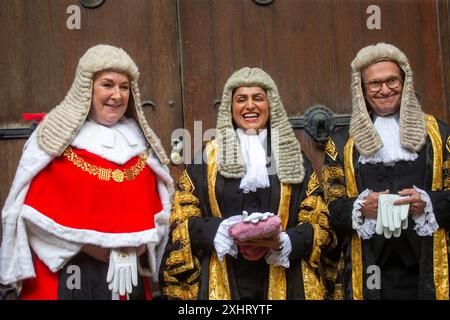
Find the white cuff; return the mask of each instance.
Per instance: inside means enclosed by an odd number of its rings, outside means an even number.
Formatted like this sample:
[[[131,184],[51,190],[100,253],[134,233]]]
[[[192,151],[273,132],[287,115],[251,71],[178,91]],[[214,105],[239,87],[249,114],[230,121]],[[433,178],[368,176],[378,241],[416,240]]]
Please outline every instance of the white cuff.
[[[413,215],[411,216],[416,225],[415,224],[414,229],[419,236],[431,236],[439,227],[436,221],[430,197],[425,191],[420,189],[415,186],[413,186],[415,190],[419,192],[421,196],[421,200],[425,202],[425,206],[424,213],[417,215]]]
[[[286,268],[290,268],[289,256],[292,250],[292,246],[291,241],[289,237],[286,233],[287,232],[281,232],[279,236],[282,243],[282,249],[280,250],[270,250],[268,254],[266,254],[265,259],[267,263],[276,266],[282,266]]]
[[[371,238],[375,232],[376,226],[376,219],[367,218],[361,215],[361,208],[365,202],[365,199],[371,191],[370,189],[366,189],[361,193],[355,201],[353,205],[352,218],[352,226],[353,228],[361,239],[366,240]]]
[[[229,228],[233,225],[241,221],[242,221],[242,215],[236,215],[224,220],[220,224],[216,234],[214,238],[214,246],[217,254],[220,261],[222,261],[224,256],[227,254],[229,254],[235,258],[237,258],[238,251],[237,246],[233,238],[229,234]]]

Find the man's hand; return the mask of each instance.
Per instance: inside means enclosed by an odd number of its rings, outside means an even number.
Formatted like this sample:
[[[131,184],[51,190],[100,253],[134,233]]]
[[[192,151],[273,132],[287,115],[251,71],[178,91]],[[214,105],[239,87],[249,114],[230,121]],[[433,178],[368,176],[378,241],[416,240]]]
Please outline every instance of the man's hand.
[[[378,200],[379,194],[389,194],[389,190],[387,188],[385,191],[381,192],[370,192],[366,198],[364,203],[360,211],[361,211],[361,215],[364,216],[368,218],[375,219],[377,218],[378,206]]]
[[[424,201],[422,201],[420,193],[413,188],[409,188],[411,189],[404,189],[397,193],[403,196],[409,196],[398,200],[393,203],[395,205],[409,204],[409,214],[413,215],[422,214],[424,211],[426,204]]]

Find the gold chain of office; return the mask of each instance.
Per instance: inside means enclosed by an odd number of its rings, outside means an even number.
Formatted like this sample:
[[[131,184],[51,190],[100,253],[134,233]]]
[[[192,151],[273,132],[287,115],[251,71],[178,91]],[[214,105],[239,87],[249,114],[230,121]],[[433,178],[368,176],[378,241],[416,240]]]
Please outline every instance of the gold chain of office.
[[[67,147],[64,152],[64,156],[77,167],[90,174],[94,176],[97,176],[99,180],[106,181],[110,181],[112,177],[114,182],[120,183],[125,180],[129,181],[133,180],[142,172],[146,165],[149,154],[147,149],[143,154],[140,155],[137,163],[131,167],[122,170],[118,169],[114,170],[106,168],[102,168],[92,164],[88,163],[75,153],[74,152],[71,147]]]

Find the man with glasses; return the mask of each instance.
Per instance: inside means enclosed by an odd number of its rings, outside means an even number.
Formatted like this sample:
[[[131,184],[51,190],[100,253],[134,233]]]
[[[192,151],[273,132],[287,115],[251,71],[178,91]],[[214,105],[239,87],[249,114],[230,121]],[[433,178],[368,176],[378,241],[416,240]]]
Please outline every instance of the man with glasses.
[[[349,299],[449,299],[449,281],[448,230],[450,226],[450,176],[450,130],[444,123],[423,112],[415,94],[411,67],[404,53],[394,46],[382,43],[362,48],[352,63],[352,91],[353,105],[350,126],[334,133],[327,144],[325,154],[325,165],[322,172],[325,191],[331,217],[331,226],[340,241],[339,249],[324,260],[330,278],[336,280],[334,296]],[[391,217],[401,204],[407,210],[402,227],[395,232],[388,225],[383,223],[382,217]],[[401,197],[390,205],[386,205],[381,194],[397,195]]]

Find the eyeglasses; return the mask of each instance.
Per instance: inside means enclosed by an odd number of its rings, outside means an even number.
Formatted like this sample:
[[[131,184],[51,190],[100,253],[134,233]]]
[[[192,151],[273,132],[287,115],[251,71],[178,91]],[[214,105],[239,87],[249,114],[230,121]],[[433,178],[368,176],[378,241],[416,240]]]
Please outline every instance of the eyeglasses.
[[[364,83],[367,89],[368,89],[372,92],[376,92],[380,91],[384,83],[392,90],[396,89],[401,86],[402,80],[397,77],[393,77],[382,81],[371,81]]]

